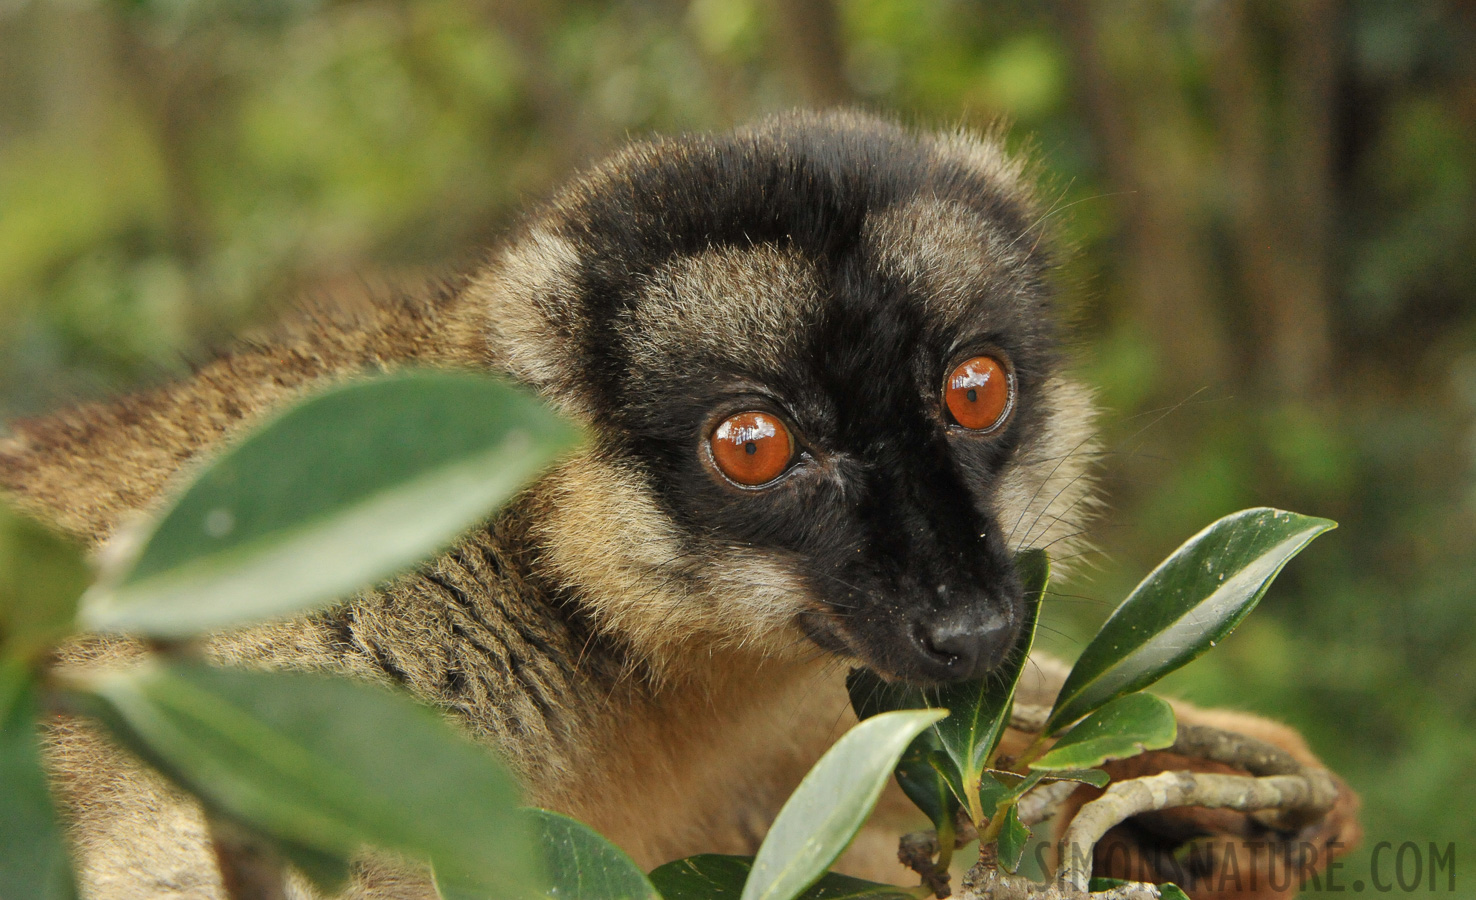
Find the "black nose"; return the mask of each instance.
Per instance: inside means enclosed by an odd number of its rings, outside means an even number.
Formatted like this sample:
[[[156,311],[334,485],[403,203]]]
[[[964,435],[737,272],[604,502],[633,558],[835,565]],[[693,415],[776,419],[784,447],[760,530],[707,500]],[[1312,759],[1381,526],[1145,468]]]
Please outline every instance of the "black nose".
[[[1014,631],[1010,617],[995,608],[967,608],[939,611],[920,622],[917,632],[919,641],[941,680],[952,681],[976,678],[991,670],[1001,663],[1012,642]]]

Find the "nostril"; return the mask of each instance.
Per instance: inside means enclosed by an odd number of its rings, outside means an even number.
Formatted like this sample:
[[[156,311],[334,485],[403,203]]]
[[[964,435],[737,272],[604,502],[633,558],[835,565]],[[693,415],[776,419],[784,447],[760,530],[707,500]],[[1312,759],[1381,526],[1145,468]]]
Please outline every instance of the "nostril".
[[[966,623],[956,618],[945,618],[925,624],[921,630],[924,646],[935,659],[947,666],[950,679],[968,679],[977,667],[979,652],[978,641]]]
[[[970,655],[974,652],[975,642],[969,629],[953,623],[934,623],[931,627],[923,629],[924,640],[928,649],[939,656],[959,658]]]
[[[918,625],[915,633],[919,643],[929,656],[947,667],[949,679],[970,679],[997,665],[1006,651],[1011,631],[1007,617],[997,612],[966,609],[941,614]]]

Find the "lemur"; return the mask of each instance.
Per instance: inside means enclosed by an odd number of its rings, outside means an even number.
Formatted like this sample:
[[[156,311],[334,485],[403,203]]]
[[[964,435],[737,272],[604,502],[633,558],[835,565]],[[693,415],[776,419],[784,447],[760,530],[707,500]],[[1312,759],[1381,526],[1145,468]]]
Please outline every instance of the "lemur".
[[[751,853],[781,802],[826,746],[851,723],[842,681],[848,666],[865,665],[892,679],[931,684],[980,676],[999,664],[1020,627],[1023,600],[1012,553],[1033,546],[1071,557],[1092,511],[1093,410],[1090,393],[1063,374],[1053,252],[1026,168],[989,136],[918,133],[861,113],[784,114],[732,132],[638,142],[584,173],[530,214],[484,264],[458,279],[364,303],[318,303],[267,340],[244,344],[177,384],[15,425],[0,447],[0,485],[16,505],[100,549],[125,521],[157,506],[177,475],[280,405],[332,380],[415,365],[497,372],[533,389],[586,429],[589,440],[491,519],[419,569],[317,614],[216,636],[209,648],[220,663],[332,670],[401,685],[498,749],[525,785],[528,802],[574,815],[615,841],[645,867],[697,852]],[[54,724],[47,746],[88,898],[220,898],[222,889],[200,810],[77,720]],[[351,897],[432,897],[421,873],[372,857],[360,865]],[[895,832],[862,835],[842,868],[897,878]],[[69,666],[127,661],[128,641],[91,639],[68,650]],[[1050,698],[1062,666],[1041,657],[1029,669],[1026,697]],[[1234,723],[1308,756],[1299,736],[1277,725],[1231,714]]]

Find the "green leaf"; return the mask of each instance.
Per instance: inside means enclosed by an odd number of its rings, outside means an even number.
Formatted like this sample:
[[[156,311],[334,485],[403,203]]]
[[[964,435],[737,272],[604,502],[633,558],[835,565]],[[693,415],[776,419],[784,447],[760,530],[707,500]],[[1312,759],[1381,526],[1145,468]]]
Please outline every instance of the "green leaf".
[[[1045,772],[1031,773],[1041,775],[1040,781],[1045,783],[1065,781],[1069,781],[1086,784],[1101,788],[1110,783],[1111,778],[1108,773],[1100,769],[1083,769],[1079,770],[1069,770],[1046,773]]]
[[[13,656],[32,657],[42,652],[74,630],[77,602],[93,578],[80,549],[37,523],[0,503],[0,651]]]
[[[930,706],[950,709],[950,715],[935,727],[945,751],[961,774],[965,791],[977,784],[1007,725],[1016,687],[1033,644],[1041,601],[1049,581],[1049,562],[1044,550],[1029,550],[1017,555],[1016,566],[1024,585],[1024,620],[1014,648],[1000,669],[978,680],[948,685],[926,693]]]
[[[279,839],[274,841],[280,854],[325,895],[335,897],[343,891],[352,877],[352,859],[344,855],[324,852],[314,848]]]
[[[562,900],[662,900],[657,890],[627,854],[590,827],[567,816],[541,809],[531,809],[523,811],[532,821],[539,840],[548,877],[547,895]]]
[[[65,842],[54,809],[46,775],[41,764],[34,681],[24,662],[16,657],[0,662],[0,897],[42,900],[71,900],[77,895]]]
[[[1169,747],[1175,740],[1177,728],[1172,708],[1162,699],[1148,693],[1134,693],[1116,699],[1077,724],[1044,755],[1031,764],[1030,769],[1048,771],[1090,769],[1110,760],[1129,758],[1146,750]]]
[[[950,762],[940,767],[934,754],[947,758],[937,734],[929,729],[919,735],[907,749],[899,761],[894,774],[905,795],[927,815],[937,831],[951,831],[960,804],[948,781]],[[869,669],[852,669],[845,681],[853,709],[860,720],[893,710],[926,708],[928,704],[920,689],[901,683],[889,683]]]
[[[649,877],[664,900],[739,900],[752,865],[752,858],[712,854],[703,854],[670,862],[652,871]],[[910,889],[872,882],[835,873],[827,873],[799,896],[799,900],[917,900],[915,895]]]
[[[869,815],[900,756],[919,733],[947,714],[944,710],[894,711],[869,718],[852,728],[821,757],[780,810],[756,856],[752,872],[743,889],[742,900],[792,900],[824,873],[850,842]]]
[[[1087,646],[1063,685],[1045,729],[1053,734],[1123,694],[1136,692],[1201,655],[1235,628],[1252,609],[1287,562],[1317,536],[1337,526],[1333,521],[1267,508],[1245,510],[1220,519],[1186,542],[1144,579],[1125,600]]]
[[[1016,792],[1011,786],[1007,785],[988,771],[981,775],[978,793],[980,808],[981,820],[986,821],[993,816],[996,810],[1001,803],[1013,797]]]
[[[1178,886],[1172,883],[1164,883],[1159,886],[1161,900],[1190,900],[1190,898],[1184,890]]]
[[[82,618],[86,627],[175,638],[309,610],[396,574],[444,546],[485,517],[576,437],[576,432],[536,400],[496,380],[471,374],[420,372],[347,383],[305,400],[236,444],[203,469],[141,541],[137,555],[114,568],[84,600]]]
[[[1021,822],[1016,805],[1010,805],[1006,811],[1003,825],[998,838],[999,862],[1010,873],[1016,872],[1026,849],[1031,833],[1030,829]]]
[[[738,900],[752,865],[752,858],[717,854],[702,854],[668,862],[650,872],[649,879],[664,900]]]
[[[461,883],[494,889],[498,897],[535,883],[537,869],[528,819],[518,813],[518,788],[489,751],[471,742],[429,709],[376,686],[317,674],[222,669],[190,664],[153,664],[81,677],[83,708],[100,718],[117,737],[215,812],[303,851],[287,855],[294,860],[313,850],[319,860],[351,857],[369,844],[430,861],[441,872]]]
[[[1089,880],[1088,890],[1094,893],[1107,891],[1130,883],[1123,879],[1110,878],[1106,877],[1094,877]]]
[[[953,829],[960,804],[946,777],[935,765],[935,754],[946,758],[936,734],[930,730],[919,735],[903,754],[896,767],[894,774],[899,785],[907,797],[926,814],[937,830]]]
[[[967,808],[968,804],[966,799],[968,795],[961,780],[961,775],[948,754],[941,749],[929,750],[925,760],[942,780],[959,805]]]

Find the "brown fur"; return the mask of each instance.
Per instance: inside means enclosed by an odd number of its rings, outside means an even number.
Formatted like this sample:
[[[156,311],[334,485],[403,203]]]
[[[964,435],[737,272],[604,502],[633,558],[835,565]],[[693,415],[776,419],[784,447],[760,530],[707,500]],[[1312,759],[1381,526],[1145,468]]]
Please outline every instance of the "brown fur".
[[[621,845],[645,868],[696,852],[752,852],[779,805],[825,747],[852,722],[842,683],[843,661],[818,659],[792,622],[804,602],[784,556],[682,536],[654,501],[646,476],[604,453],[597,433],[589,445],[544,476],[497,517],[418,570],[316,615],[217,636],[209,649],[222,663],[326,669],[401,684],[498,748],[527,786],[528,801],[578,816]],[[595,404],[579,352],[574,276],[581,249],[551,228],[559,216],[634,160],[682,152],[659,143],[635,146],[580,179],[467,281],[383,301],[319,304],[270,341],[254,343],[201,368],[194,378],[132,397],[14,424],[14,436],[0,442],[0,487],[20,506],[102,551],[121,526],[156,507],[174,479],[251,424],[317,384],[408,365],[493,369],[532,385],[574,417],[590,422]],[[219,898],[220,883],[199,809],[79,722],[64,720],[50,729],[50,759],[69,814],[86,896],[97,898]],[[804,261],[776,249],[716,250],[677,260],[648,278],[642,304],[616,326],[654,372],[673,342],[729,344],[756,330],[769,337],[750,352],[783,353],[788,318],[802,316],[814,281]],[[1058,376],[1042,389],[1048,413],[1041,433],[1003,475],[998,502],[1014,548],[1052,545],[1053,555],[1070,557],[1091,504],[1092,406],[1084,389]],[[863,232],[950,317],[967,291],[1013,289],[1008,264],[948,268],[945,260],[987,252],[998,263],[1021,251],[937,204],[924,203],[874,216]],[[918,818],[894,793],[882,805],[896,820],[861,837],[842,866],[875,877],[906,880],[893,858],[897,831]],[[991,142],[957,134],[933,140],[938,153],[967,163],[1028,204],[1020,169]],[[390,861],[366,860],[351,895],[390,898],[430,896],[423,874]],[[66,665],[125,664],[137,649],[121,640],[91,640],[67,649]],[[1024,697],[1049,703],[1063,672],[1048,660],[1033,669]],[[693,297],[728,297],[727,320],[691,305]],[[757,141],[777,140],[766,125],[750,133]]]

